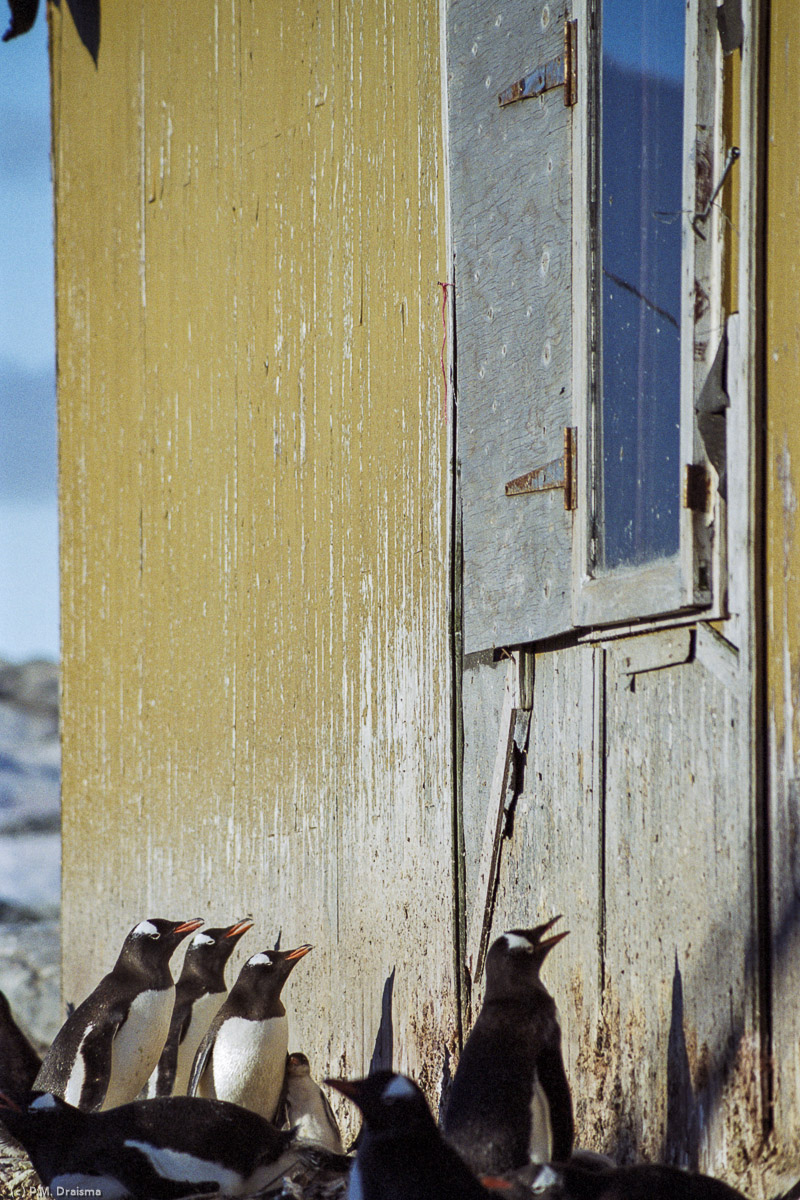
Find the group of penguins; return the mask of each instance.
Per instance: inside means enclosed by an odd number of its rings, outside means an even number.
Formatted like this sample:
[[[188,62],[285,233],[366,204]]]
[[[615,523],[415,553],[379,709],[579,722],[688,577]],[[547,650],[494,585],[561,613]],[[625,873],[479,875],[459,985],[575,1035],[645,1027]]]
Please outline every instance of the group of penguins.
[[[409,1077],[381,1068],[365,1078],[324,1080],[360,1108],[363,1123],[353,1151],[345,1155],[336,1119],[303,1053],[288,1054],[288,1020],[280,994],[293,968],[313,947],[261,951],[247,960],[229,993],[224,978],[225,965],[239,939],[254,923],[248,918],[227,927],[199,931],[200,919],[178,922],[155,918],[141,921],[128,933],[114,968],[68,1017],[41,1063],[15,1023],[0,992],[0,1121],[23,1147],[52,1196],[94,1196],[109,1200],[171,1200],[199,1196],[248,1196],[282,1184],[300,1162],[314,1162],[342,1172],[349,1200],[520,1200],[534,1196],[592,1200],[744,1200],[740,1193],[710,1177],[655,1164],[618,1167],[602,1156],[574,1149],[571,1094],[562,1058],[557,1008],[539,975],[545,956],[567,933],[549,933],[558,917],[534,928],[508,931],[492,943],[485,962],[485,1000],[462,1052],[439,1128],[419,1087]],[[177,987],[168,966],[173,952],[192,933]]]

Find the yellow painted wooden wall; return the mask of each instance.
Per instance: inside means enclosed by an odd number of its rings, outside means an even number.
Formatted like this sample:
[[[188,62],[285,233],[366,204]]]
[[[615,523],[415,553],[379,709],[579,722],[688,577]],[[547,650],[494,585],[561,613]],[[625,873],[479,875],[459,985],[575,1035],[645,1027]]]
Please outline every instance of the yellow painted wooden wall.
[[[797,511],[800,492],[800,174],[797,151],[797,125],[800,112],[800,9],[794,0],[773,0],[770,9],[766,215],[766,454],[764,488],[766,511],[766,637],[769,843],[770,853],[773,1021],[773,1056],[776,1139],[790,1173],[797,1177],[797,1127],[800,1108],[800,766],[800,518]]]
[[[78,38],[67,3],[50,8],[56,193],[63,633],[63,1000],[78,1001],[113,961],[124,933],[141,916],[203,917],[213,925],[253,912],[257,926],[243,941],[236,961],[275,943],[316,945],[286,987],[292,1015],[291,1047],[306,1049],[316,1073],[366,1071],[390,990],[395,1058],[436,1091],[446,1045],[454,1040],[451,734],[448,573],[449,437],[441,368],[445,214],[437,0],[383,6],[364,0],[208,0],[196,4],[104,0],[97,67]]]

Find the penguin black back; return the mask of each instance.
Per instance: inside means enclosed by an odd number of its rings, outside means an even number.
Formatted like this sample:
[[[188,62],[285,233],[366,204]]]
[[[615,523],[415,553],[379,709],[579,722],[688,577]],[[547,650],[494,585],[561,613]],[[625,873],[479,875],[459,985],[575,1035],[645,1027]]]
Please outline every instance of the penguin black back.
[[[19,1104],[26,1103],[41,1065],[41,1059],[15,1021],[7,997],[0,990],[0,1091]]]
[[[181,940],[196,929],[203,921],[176,922],[155,918],[140,922],[128,933],[114,967],[69,1017],[48,1050],[33,1086],[39,1091],[54,1094],[81,1108],[94,1109],[134,1099],[154,1068],[166,1040],[174,999],[174,984],[168,962]]]
[[[574,1129],[571,1097],[561,1054],[561,1034],[555,1002],[538,976],[546,955],[567,933],[543,937],[558,918],[530,930],[509,930],[491,945],[486,962],[486,987],[483,1006],[460,1057],[443,1123],[445,1135],[477,1174],[500,1174],[531,1162],[565,1161],[571,1153]]]
[[[364,1121],[356,1163],[351,1171],[349,1200],[487,1200],[488,1194],[455,1151],[442,1139],[421,1090],[408,1078],[388,1070],[380,1070],[361,1080],[326,1079],[326,1083],[338,1090],[358,1105],[362,1112]]]
[[[41,1178],[54,1194],[104,1195],[142,1200],[173,1200],[205,1193],[248,1196],[280,1177],[297,1160],[291,1150],[293,1131],[278,1131],[260,1116],[224,1102],[177,1097],[138,1101],[99,1113],[82,1112],[51,1095],[39,1095],[26,1111],[0,1108],[0,1119],[25,1148]]]

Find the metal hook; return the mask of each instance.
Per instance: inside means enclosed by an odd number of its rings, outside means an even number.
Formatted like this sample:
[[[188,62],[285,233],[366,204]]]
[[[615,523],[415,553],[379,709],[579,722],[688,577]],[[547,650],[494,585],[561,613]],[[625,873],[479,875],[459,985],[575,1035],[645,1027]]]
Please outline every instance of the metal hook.
[[[739,159],[741,152],[738,147],[732,146],[728,152],[722,174],[703,211],[695,214],[691,222],[693,230],[702,240],[706,240],[705,236],[698,226],[708,219],[714,202],[722,189],[735,162]]]

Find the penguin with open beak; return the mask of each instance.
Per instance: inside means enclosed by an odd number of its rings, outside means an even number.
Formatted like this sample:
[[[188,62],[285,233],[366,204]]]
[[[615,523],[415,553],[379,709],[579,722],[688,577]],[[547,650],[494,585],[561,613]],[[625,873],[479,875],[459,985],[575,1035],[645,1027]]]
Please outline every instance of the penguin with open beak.
[[[476,1174],[499,1175],[532,1162],[566,1161],[571,1154],[574,1128],[571,1096],[561,1054],[561,1034],[555,1002],[539,977],[540,968],[550,950],[566,936],[566,932],[543,937],[559,917],[532,929],[507,931],[490,946],[486,961],[486,988],[482,1007],[460,1057],[443,1122],[444,1134]]]
[[[180,942],[202,924],[200,918],[182,922],[154,918],[139,922],[127,935],[115,965],[65,1022],[44,1058],[34,1084],[35,1090],[52,1093],[78,1108],[89,1110],[106,1109],[135,1100],[157,1063],[168,1035],[176,988],[168,962]]]
[[[193,1062],[197,1050],[214,1017],[226,998],[228,990],[224,974],[226,965],[241,936],[253,926],[253,920],[247,917],[227,927],[205,929],[197,932],[189,943],[176,987],[174,1006],[168,1036],[156,1069],[148,1081],[146,1090],[149,1097],[186,1094]]]
[[[188,1095],[228,1100],[258,1113],[271,1122],[275,1118],[284,1085],[288,1044],[288,1020],[280,993],[294,967],[313,947],[305,944],[289,951],[266,950],[251,957],[244,965],[232,989],[213,1020],[195,1056],[188,1088]]]
[[[297,1163],[294,1131],[279,1131],[256,1114],[223,1102],[184,1097],[169,1097],[137,1101],[101,1112],[87,1112],[74,1108],[52,1094],[38,1094],[26,1110],[0,1102],[0,1121],[25,1149],[51,1196],[92,1196],[110,1200],[173,1200],[202,1194],[252,1195],[280,1178]]]
[[[488,1200],[489,1195],[458,1155],[441,1137],[426,1101],[419,1087],[406,1076],[382,1069],[361,1080],[328,1079],[324,1081],[357,1104],[362,1111],[364,1122],[356,1159],[350,1174],[348,1200]]]

